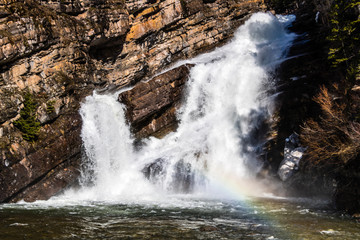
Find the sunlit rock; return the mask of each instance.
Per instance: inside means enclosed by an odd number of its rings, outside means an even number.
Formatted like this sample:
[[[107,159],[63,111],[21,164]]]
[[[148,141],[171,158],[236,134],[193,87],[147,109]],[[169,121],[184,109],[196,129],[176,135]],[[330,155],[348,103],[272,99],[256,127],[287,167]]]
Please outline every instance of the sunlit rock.
[[[290,137],[286,139],[286,141],[284,151],[284,158],[280,164],[280,166],[278,170],[278,174],[281,180],[284,181],[288,180],[299,168],[299,163],[303,155],[306,150],[306,148],[300,146],[298,135],[294,132]]]

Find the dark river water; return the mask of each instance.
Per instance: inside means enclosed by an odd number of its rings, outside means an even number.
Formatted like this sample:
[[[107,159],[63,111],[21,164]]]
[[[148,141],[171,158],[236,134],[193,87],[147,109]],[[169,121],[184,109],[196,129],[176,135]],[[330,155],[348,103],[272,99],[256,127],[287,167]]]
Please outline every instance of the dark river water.
[[[177,198],[172,202],[156,203],[128,203],[124,204],[112,202],[84,202],[80,205],[74,204],[60,204],[52,202],[39,202],[31,204],[9,204],[1,205],[0,212],[0,240],[31,239],[183,239],[340,239],[360,239],[360,224],[346,215],[330,209],[325,202],[303,199],[297,200],[266,198],[249,199],[240,201],[234,200],[213,200],[201,199]]]

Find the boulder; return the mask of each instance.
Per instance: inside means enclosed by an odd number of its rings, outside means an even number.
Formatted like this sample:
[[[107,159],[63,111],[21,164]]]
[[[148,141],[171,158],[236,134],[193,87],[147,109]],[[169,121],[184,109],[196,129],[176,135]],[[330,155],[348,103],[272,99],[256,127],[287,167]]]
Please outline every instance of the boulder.
[[[299,140],[299,136],[295,133],[294,133],[288,137],[285,141],[284,158],[280,164],[279,168],[277,173],[280,178],[282,181],[286,181],[292,176],[293,176],[296,171],[298,171],[300,161],[303,156],[305,151],[306,151],[306,148],[300,146]]]
[[[188,78],[191,65],[184,65],[177,68],[173,69],[161,74],[146,82],[141,82],[135,86],[130,90],[123,92],[119,95],[119,101],[125,105],[126,109],[126,117],[136,137],[141,138],[152,136],[161,136],[176,128],[177,123],[176,114],[176,109],[180,106],[180,102],[182,98],[186,82]]]

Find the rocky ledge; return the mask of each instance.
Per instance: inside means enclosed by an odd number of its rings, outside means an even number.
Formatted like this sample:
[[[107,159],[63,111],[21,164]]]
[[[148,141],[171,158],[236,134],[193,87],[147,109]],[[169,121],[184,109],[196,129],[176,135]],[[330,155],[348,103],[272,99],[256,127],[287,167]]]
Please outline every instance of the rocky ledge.
[[[134,85],[138,82],[148,80],[177,60],[189,58],[220,45],[232,36],[235,29],[247,19],[251,13],[266,10],[262,0],[232,0],[226,1],[214,0],[210,1],[200,0],[100,0],[0,0],[0,202],[46,199],[57,193],[70,184],[75,182],[78,175],[81,156],[81,121],[78,111],[81,101],[95,89],[114,84],[118,88]],[[175,110],[181,98],[181,92],[189,67],[182,67],[145,83],[140,83],[131,91],[122,95],[119,99],[129,105],[128,118],[134,120],[132,126],[138,137],[151,135],[159,136],[175,127]],[[170,98],[157,96],[152,100],[152,91],[160,90],[167,93]],[[154,103],[155,109],[141,108],[148,101]]]
[[[126,106],[126,115],[131,127],[132,131],[137,139],[139,139],[151,136],[160,137],[171,131],[175,130],[178,124],[176,116],[176,111],[180,105],[184,90],[185,84],[189,76],[189,70],[192,65],[183,65],[183,66],[170,70],[146,82],[142,82],[138,84],[130,90],[122,93],[119,96],[119,101]]]

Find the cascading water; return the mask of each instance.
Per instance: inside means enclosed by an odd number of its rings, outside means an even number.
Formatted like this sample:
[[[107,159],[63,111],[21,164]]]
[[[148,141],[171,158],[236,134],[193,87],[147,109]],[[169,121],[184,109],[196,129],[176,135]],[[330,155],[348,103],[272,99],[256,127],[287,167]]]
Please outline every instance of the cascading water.
[[[327,209],[330,203],[311,199],[259,198],[242,197],[245,188],[250,188],[250,194],[259,186],[252,186],[251,172],[256,172],[256,158],[263,139],[254,137],[271,110],[271,99],[268,95],[273,70],[284,58],[284,53],[294,36],[286,33],[284,29],[291,20],[287,17],[278,19],[269,14],[254,14],[236,33],[234,38],[229,44],[212,52],[188,61],[197,65],[191,70],[186,97],[178,114],[180,121],[178,130],[162,139],[151,138],[145,141],[140,150],[133,147],[133,140],[125,120],[123,107],[117,100],[117,94],[109,95],[94,94],[86,99],[81,108],[83,123],[82,136],[84,143],[84,156],[79,190],[74,188],[47,201],[37,201],[33,203],[0,204],[0,239],[111,239],[248,239],[252,240],[275,239],[360,239],[359,227],[357,221]]]
[[[236,31],[234,39],[226,45],[210,53],[202,55],[187,62],[196,64],[191,71],[185,100],[178,114],[180,121],[178,130],[161,139],[149,138],[140,150],[134,150],[129,128],[126,124],[123,107],[117,100],[117,95],[99,95],[95,93],[82,104],[81,113],[83,120],[82,137],[87,158],[84,162],[81,181],[82,190],[76,194],[85,198],[99,200],[126,198],[152,197],[174,192],[209,193],[214,194],[222,183],[233,177],[240,186],[242,179],[250,176],[252,171],[247,170],[249,166],[257,167],[256,159],[253,154],[260,143],[249,138],[259,119],[268,116],[272,102],[267,98],[265,86],[270,84],[269,79],[276,66],[284,59],[284,52],[291,43],[295,35],[286,33],[286,27],[293,19],[286,17],[277,18],[269,14],[259,13],[253,15],[245,24]]]

